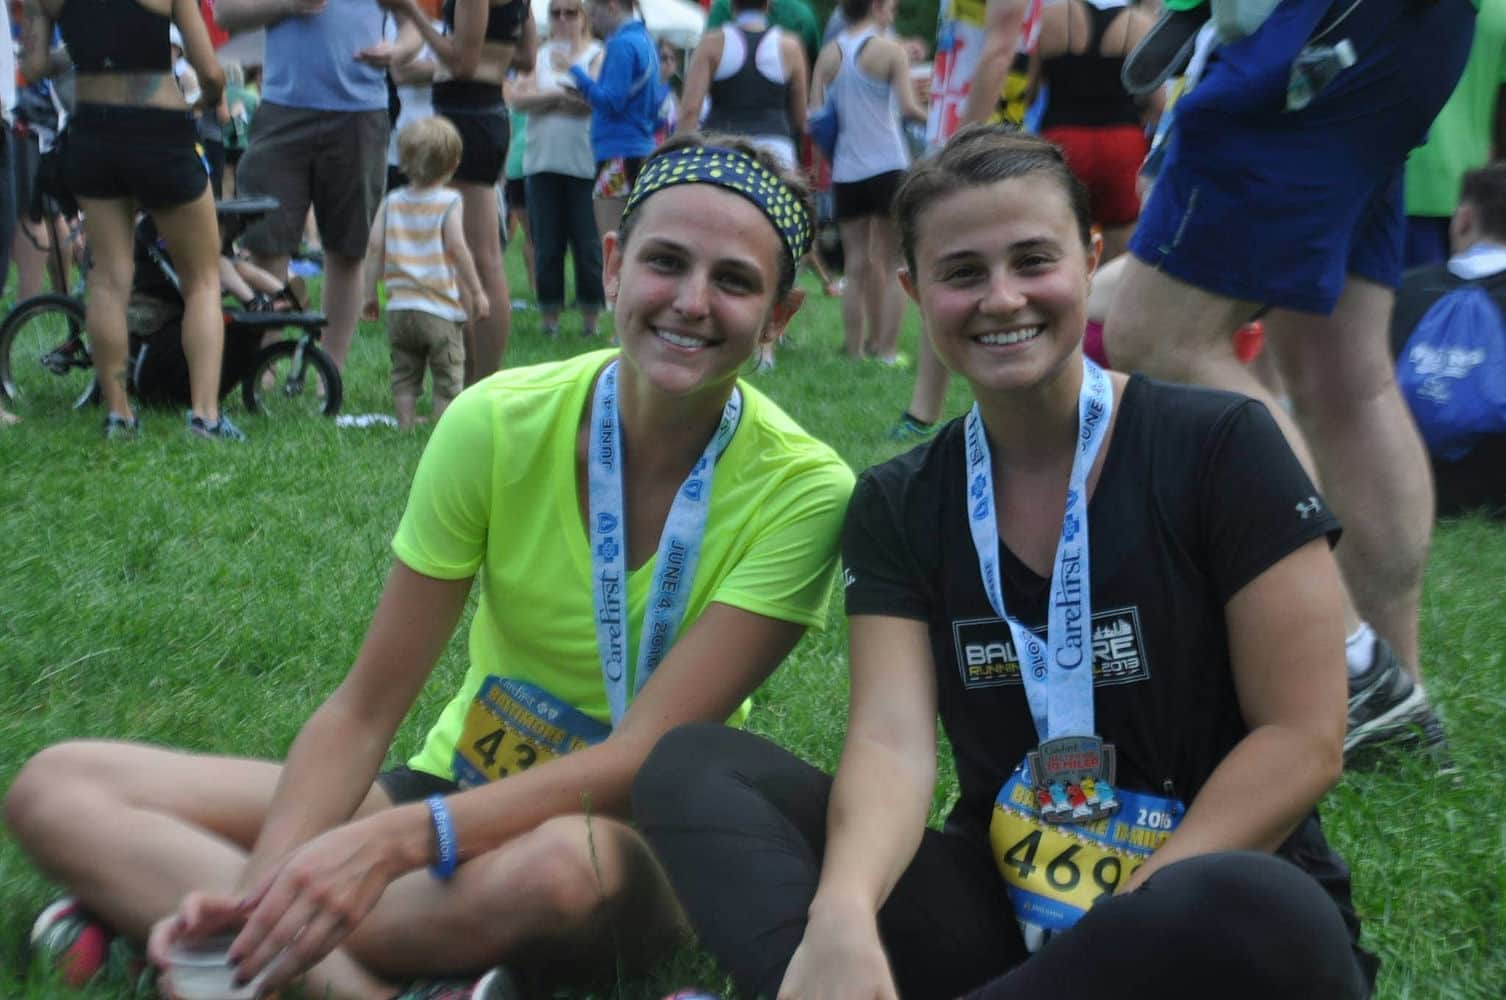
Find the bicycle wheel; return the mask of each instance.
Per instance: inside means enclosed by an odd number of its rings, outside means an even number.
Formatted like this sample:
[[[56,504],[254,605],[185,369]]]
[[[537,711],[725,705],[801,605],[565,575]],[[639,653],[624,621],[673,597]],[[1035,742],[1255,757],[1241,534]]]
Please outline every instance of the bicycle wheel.
[[[315,344],[301,340],[283,340],[270,345],[259,351],[253,371],[242,381],[243,401],[248,412],[274,416],[332,416],[339,412],[342,396],[342,380],[334,362]]]
[[[84,309],[77,300],[60,294],[43,294],[19,302],[0,325],[0,397],[20,415],[54,413],[95,402],[97,390],[90,352],[84,333]]]

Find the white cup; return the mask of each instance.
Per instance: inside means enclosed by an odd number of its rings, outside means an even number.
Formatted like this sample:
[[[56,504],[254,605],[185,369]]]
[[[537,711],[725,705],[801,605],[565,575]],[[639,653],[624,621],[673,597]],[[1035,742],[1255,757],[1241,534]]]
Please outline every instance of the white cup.
[[[168,973],[173,994],[180,1000],[256,1000],[265,973],[240,986],[233,985],[238,970],[228,961],[227,952],[236,935],[228,934],[192,941],[182,941],[173,945],[168,954]]]

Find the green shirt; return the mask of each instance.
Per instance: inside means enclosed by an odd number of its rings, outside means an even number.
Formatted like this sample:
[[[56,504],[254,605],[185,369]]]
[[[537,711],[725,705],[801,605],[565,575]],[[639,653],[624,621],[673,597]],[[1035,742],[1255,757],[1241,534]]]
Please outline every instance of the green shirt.
[[[598,351],[557,363],[504,370],[463,392],[445,412],[421,458],[407,507],[391,546],[400,562],[423,575],[441,579],[478,578],[479,598],[469,635],[467,672],[410,767],[453,778],[453,759],[471,704],[491,676],[536,686],[601,723],[611,725],[596,635],[590,548],[577,503],[576,436],[595,376],[615,352]],[[810,436],[759,391],[741,382],[744,406],[740,425],[715,468],[708,519],[681,632],[713,601],[803,626],[824,627],[838,553],[838,538],[853,483],[852,472],[830,447]],[[629,573],[627,588],[628,662],[634,664],[656,558]],[[746,702],[731,720],[741,724],[749,711]]]
[[[1476,0],[1479,9],[1471,52],[1458,85],[1430,128],[1426,143],[1412,153],[1407,163],[1405,183],[1406,213],[1411,216],[1449,218],[1457,207],[1463,174],[1486,163],[1490,156],[1494,115],[1499,88],[1506,83],[1506,0]]]
[[[820,50],[822,42],[822,31],[810,6],[803,0],[770,0],[768,19],[770,24],[795,34],[800,40],[807,54],[808,62],[813,64]],[[706,30],[710,30],[732,20],[731,0],[713,0],[705,25]]]

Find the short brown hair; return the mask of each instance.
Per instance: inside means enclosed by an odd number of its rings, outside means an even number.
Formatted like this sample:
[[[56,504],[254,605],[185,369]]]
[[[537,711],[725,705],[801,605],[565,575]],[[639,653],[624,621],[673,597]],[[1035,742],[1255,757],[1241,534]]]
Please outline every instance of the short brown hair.
[[[427,116],[410,121],[398,134],[398,155],[400,167],[413,183],[424,186],[443,183],[453,174],[460,161],[462,150],[462,140],[455,126],[443,117]]]
[[[1091,218],[1087,190],[1068,167],[1061,149],[1042,138],[1003,127],[982,124],[963,127],[939,150],[916,163],[905,176],[895,196],[893,208],[907,265],[914,271],[918,221],[921,213],[940,197],[962,190],[1035,174],[1045,174],[1060,186],[1073,212],[1084,247],[1092,245]]]
[[[1478,212],[1480,229],[1486,234],[1498,240],[1506,239],[1506,162],[1497,161],[1465,173],[1462,181],[1460,203],[1470,203]]]

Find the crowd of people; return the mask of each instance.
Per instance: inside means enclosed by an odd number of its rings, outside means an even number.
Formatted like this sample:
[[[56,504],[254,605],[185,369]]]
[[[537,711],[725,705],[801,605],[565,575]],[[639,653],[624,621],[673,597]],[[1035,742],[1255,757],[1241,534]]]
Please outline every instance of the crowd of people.
[[[1451,770],[1446,731],[1422,684],[1417,610],[1436,503],[1426,444],[1493,462],[1506,429],[1410,409],[1394,364],[1461,394],[1473,367],[1506,362],[1506,174],[1470,136],[1502,117],[1464,84],[1497,90],[1506,51],[1506,3],[1464,0],[1290,0],[1236,25],[1194,2],[1157,14],[1105,0],[944,0],[929,85],[918,87],[892,0],[845,0],[824,41],[801,0],[730,0],[685,63],[684,86],[628,0],[550,0],[543,32],[525,0],[449,0],[436,20],[413,0],[218,0],[221,26],[268,28],[263,88],[236,169],[236,190],[275,194],[280,208],[245,240],[257,265],[281,282],[311,206],[325,251],[324,305],[341,362],[358,313],[386,324],[398,421],[412,425],[427,369],[437,417],[392,544],[394,560],[357,659],[278,764],[87,740],[40,749],[5,794],[5,824],[25,853],[68,893],[36,918],[33,947],[70,984],[109,974],[117,945],[164,969],[181,943],[223,934],[239,981],[350,1000],[501,1000],[651,967],[693,931],[747,997],[1160,997],[1183,988],[1234,997],[1368,998],[1379,963],[1361,944],[1347,866],[1323,838],[1317,806],[1345,769],[1411,753]],[[214,206],[170,53],[125,55],[71,0],[37,0],[21,55],[28,79],[55,71],[54,23],[79,76],[62,164],[95,255],[87,320],[103,389],[117,377],[128,269],[117,265],[138,205],[152,213],[195,292],[190,363],[208,366],[219,283],[202,260]],[[915,393],[895,432],[916,447],[859,475],[741,374],[767,362],[804,302],[796,283],[824,220],[837,226],[845,254],[844,351],[894,364],[907,301],[921,314]],[[754,693],[809,629],[824,627],[838,578],[847,621],[851,698],[841,762],[831,776],[742,728]],[[527,216],[542,331],[558,334],[568,251],[585,334],[610,310],[616,341],[552,364],[500,370],[512,306],[500,263],[506,206]],[[1404,280],[1406,159],[1437,118],[1466,158],[1441,260],[1426,211],[1413,226],[1436,266]],[[393,766],[386,754],[479,583],[466,676],[411,760]],[[109,0],[152,30],[175,23],[203,106],[219,106],[224,80],[193,0]],[[941,830],[926,826],[939,770],[938,717],[961,791]],[[830,130],[830,220],[811,198],[806,138]],[[527,120],[513,201],[497,198],[516,129],[507,104]],[[135,427],[123,383],[105,392],[107,434]],[[966,381],[971,409],[938,427],[949,376]],[[1268,363],[1254,368],[1234,332],[1260,318]],[[226,438],[235,429],[197,396],[189,427]],[[388,76],[405,106],[389,151]],[[905,122],[926,123],[918,160]]]

